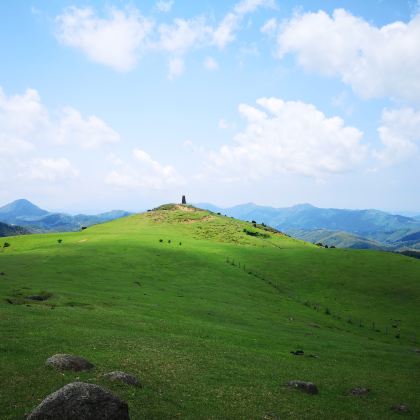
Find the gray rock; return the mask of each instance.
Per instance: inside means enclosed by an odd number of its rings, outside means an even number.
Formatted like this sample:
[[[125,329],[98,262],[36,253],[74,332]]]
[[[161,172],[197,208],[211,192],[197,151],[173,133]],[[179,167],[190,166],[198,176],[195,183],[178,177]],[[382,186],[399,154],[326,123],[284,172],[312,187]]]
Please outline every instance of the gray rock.
[[[29,300],[40,301],[44,301],[48,299],[49,298],[48,296],[38,295],[29,295],[31,296],[27,296],[28,301]]]
[[[133,375],[120,371],[114,371],[104,375],[104,377],[111,381],[119,381],[127,384],[132,386],[141,387],[141,385],[137,377]]]
[[[85,359],[81,357],[67,354],[56,354],[46,360],[46,366],[52,367],[59,370],[64,370],[83,371],[93,369],[94,365]]]
[[[311,382],[302,381],[300,380],[293,380],[288,382],[288,386],[292,388],[296,388],[302,391],[312,395],[315,395],[319,393],[317,386]]]
[[[396,412],[403,413],[408,413],[410,411],[408,406],[405,404],[399,404],[391,407],[391,411],[392,410]]]
[[[360,396],[367,395],[370,391],[369,389],[362,387],[358,387],[351,389],[350,394],[354,395],[355,396]]]
[[[31,412],[26,420],[129,420],[128,407],[126,403],[108,391],[96,385],[79,382],[75,382],[66,385],[50,395],[41,402],[42,403]]]

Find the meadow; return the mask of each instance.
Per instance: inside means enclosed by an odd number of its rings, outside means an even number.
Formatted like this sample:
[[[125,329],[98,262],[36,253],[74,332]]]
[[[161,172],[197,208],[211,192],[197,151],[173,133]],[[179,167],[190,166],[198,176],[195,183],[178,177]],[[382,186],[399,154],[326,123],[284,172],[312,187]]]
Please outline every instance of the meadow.
[[[406,404],[410,411],[403,416],[420,418],[420,328],[420,260],[386,252],[322,248],[245,222],[186,206],[164,206],[160,209],[93,226],[80,232],[31,235],[3,238],[11,245],[0,252],[0,419],[20,419],[49,394],[67,383],[77,380],[103,385],[128,402],[131,418],[236,419],[315,419],[400,418],[402,414],[391,410],[393,405]],[[96,366],[92,371],[80,373],[54,371],[44,367],[45,360],[56,352],[84,356]],[[101,375],[112,370],[121,370],[138,375],[142,388],[107,382]],[[319,390],[319,395],[309,395],[287,386],[287,382],[296,379],[314,382]],[[364,386],[371,391],[365,396],[351,396],[350,389]],[[36,294],[48,297],[43,301],[32,301],[26,297]],[[299,349],[306,353],[301,357],[290,353]]]

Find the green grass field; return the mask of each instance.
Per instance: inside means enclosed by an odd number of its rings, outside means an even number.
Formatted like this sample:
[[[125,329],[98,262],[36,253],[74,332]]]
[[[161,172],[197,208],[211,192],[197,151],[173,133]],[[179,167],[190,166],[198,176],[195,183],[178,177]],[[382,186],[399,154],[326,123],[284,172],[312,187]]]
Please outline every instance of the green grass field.
[[[77,379],[103,385],[127,401],[132,419],[201,418],[257,419],[296,418],[301,419],[420,418],[420,354],[412,350],[420,346],[420,260],[389,253],[320,248],[270,231],[268,238],[246,234],[245,230],[267,234],[249,223],[194,209],[168,206],[169,210],[159,210],[128,217],[73,233],[34,235],[6,238],[11,246],[0,251],[0,314],[0,419],[20,419],[49,394],[65,384]],[[56,353],[67,353],[83,356],[96,365],[94,370],[84,373],[61,373],[44,367],[45,359]],[[138,375],[143,389],[105,382],[101,375],[112,370],[121,370]],[[292,379],[312,381],[319,387],[319,395],[311,396],[284,386]],[[349,390],[358,386],[368,387],[372,392],[362,397],[349,396]],[[410,413],[402,415],[389,410],[391,406],[403,403],[410,407]],[[43,302],[29,301],[26,296],[40,293],[52,295]],[[289,353],[297,348],[319,357],[296,356]]]

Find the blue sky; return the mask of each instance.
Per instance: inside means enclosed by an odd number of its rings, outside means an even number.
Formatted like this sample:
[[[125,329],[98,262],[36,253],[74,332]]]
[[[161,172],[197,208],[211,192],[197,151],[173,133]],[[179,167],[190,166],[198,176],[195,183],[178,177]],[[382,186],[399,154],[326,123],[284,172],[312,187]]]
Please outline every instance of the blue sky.
[[[211,202],[223,207],[249,201],[279,207],[308,202],[321,207],[378,208],[390,211],[420,211],[419,179],[420,175],[420,9],[417,1],[390,0],[366,1],[308,1],[252,0],[195,2],[177,0],[171,1],[53,1],[0,2],[0,167],[0,205],[23,196],[48,209],[94,212],[115,208],[137,210],[176,200],[184,193],[192,202]]]

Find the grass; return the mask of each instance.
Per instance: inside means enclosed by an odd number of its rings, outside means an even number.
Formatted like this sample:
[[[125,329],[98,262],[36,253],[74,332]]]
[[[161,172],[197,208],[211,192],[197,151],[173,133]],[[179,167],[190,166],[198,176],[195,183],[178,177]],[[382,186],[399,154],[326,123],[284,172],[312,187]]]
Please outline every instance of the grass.
[[[363,418],[400,418],[389,409],[392,405],[404,403],[410,406],[408,417],[419,417],[420,355],[412,351],[418,346],[420,315],[420,260],[383,252],[324,249],[272,232],[266,237],[247,235],[244,229],[265,234],[265,230],[227,217],[180,206],[167,207],[88,228],[81,232],[23,236],[6,239],[12,245],[0,254],[0,308],[0,419],[19,419],[50,393],[67,383],[78,379],[104,385],[128,402],[132,419],[145,418],[318,418],[344,419]],[[45,359],[56,353],[69,353],[83,356],[96,365],[90,373],[59,373],[44,367]],[[141,389],[106,382],[101,375],[112,370],[121,370],[138,375],[143,385]],[[310,396],[284,386],[292,379],[308,380],[318,384],[320,395]],[[369,387],[372,393],[363,397],[349,396],[349,390],[357,386]],[[35,294],[49,295],[45,301],[31,301],[26,297]],[[297,348],[319,358],[291,355]]]

